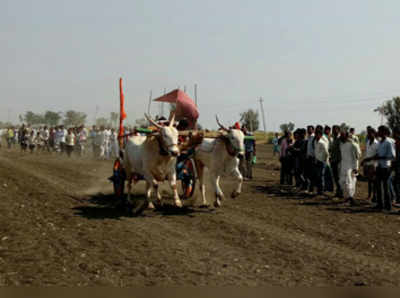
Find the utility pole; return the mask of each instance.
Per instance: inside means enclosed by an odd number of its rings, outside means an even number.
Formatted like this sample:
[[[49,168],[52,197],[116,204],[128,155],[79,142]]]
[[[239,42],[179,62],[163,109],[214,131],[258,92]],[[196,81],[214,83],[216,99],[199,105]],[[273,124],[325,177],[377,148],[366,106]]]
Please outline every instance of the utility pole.
[[[260,106],[263,122],[264,131],[266,134],[266,129],[265,114],[263,104],[264,101],[261,96],[259,100],[260,104]]]
[[[149,99],[148,108],[147,113],[150,117],[150,110],[152,98],[152,90],[150,90]]]
[[[99,107],[100,106],[96,105],[95,116],[94,121],[94,125],[96,125],[98,113],[99,111]]]
[[[194,87],[194,93],[195,103],[198,108],[197,92],[197,84],[195,84]]]
[[[7,122],[10,123],[10,115],[11,111],[9,107],[8,109],[7,118]]]
[[[164,102],[161,102],[161,115],[160,116],[164,117]],[[164,88],[163,96],[164,95],[166,94],[166,88]]]

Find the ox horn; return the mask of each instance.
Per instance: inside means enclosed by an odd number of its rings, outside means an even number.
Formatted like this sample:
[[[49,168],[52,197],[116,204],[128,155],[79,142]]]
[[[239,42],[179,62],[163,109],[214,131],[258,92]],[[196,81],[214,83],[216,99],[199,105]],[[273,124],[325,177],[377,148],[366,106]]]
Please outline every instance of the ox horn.
[[[150,118],[150,116],[145,113],[145,115],[144,113],[146,119],[153,125],[157,127],[159,129],[160,129],[163,127]]]
[[[216,119],[217,123],[220,127],[222,129],[226,131],[228,131],[228,129],[221,124],[217,115],[216,114]]]
[[[172,113],[169,121],[170,122],[169,125],[171,127],[173,127],[175,120],[176,113],[174,113],[176,112]]]

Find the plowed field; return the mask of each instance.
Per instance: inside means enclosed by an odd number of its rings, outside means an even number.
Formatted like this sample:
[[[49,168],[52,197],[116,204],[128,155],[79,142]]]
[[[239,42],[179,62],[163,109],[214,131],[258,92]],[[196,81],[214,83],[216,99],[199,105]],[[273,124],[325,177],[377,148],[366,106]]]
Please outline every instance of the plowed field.
[[[145,285],[336,285],[340,286],[357,285],[400,285],[400,215],[375,212],[366,200],[365,182],[358,182],[357,206],[349,207],[341,201],[330,197],[312,197],[295,193],[289,188],[281,188],[278,184],[279,173],[277,160],[272,157],[270,147],[260,144],[254,180],[245,182],[242,195],[238,198],[225,200],[221,209],[201,209],[198,194],[193,202],[185,202],[186,207],[180,210],[171,207],[156,211],[145,211],[142,216],[132,217],[115,206],[111,185],[106,178],[111,175],[112,162],[73,158],[43,154],[21,154],[17,151],[8,152],[3,147],[0,152],[0,285],[82,285],[103,285],[122,286]],[[144,183],[138,183],[133,193],[138,200],[144,197]],[[223,177],[222,186],[227,195],[233,188],[233,181]],[[168,186],[161,188],[166,204],[171,204]],[[213,202],[212,191],[208,186],[208,201]]]

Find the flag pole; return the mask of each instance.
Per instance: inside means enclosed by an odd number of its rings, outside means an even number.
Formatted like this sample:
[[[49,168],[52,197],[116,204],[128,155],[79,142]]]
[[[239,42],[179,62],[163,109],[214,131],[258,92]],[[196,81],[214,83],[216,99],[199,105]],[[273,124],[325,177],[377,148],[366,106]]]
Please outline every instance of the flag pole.
[[[149,98],[148,109],[147,113],[150,117],[150,109],[152,97],[152,90],[150,90]]]
[[[120,149],[123,149],[124,142],[123,141],[124,129],[123,125],[123,121],[126,117],[126,114],[124,108],[124,98],[122,82],[122,78],[120,78],[119,81],[120,100],[120,116],[119,131],[118,136]]]

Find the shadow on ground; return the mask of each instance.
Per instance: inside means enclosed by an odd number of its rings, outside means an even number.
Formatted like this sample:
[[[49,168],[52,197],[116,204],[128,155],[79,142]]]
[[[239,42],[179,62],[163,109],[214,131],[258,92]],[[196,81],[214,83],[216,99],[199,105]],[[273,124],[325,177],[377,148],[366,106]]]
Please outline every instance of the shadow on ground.
[[[79,199],[80,202],[84,201],[88,203],[82,206],[72,208],[77,212],[74,214],[90,219],[119,219],[122,217],[134,217],[147,215],[154,216],[160,215],[161,216],[183,216],[194,217],[196,213],[211,213],[215,211],[214,209],[195,208],[193,207],[185,206],[181,208],[175,206],[171,200],[163,199],[163,204],[156,206],[156,210],[147,210],[147,203],[144,195],[133,195],[131,196],[133,204],[129,205],[127,202],[126,197],[118,199],[112,194],[97,193],[97,194],[90,196],[85,200]]]

